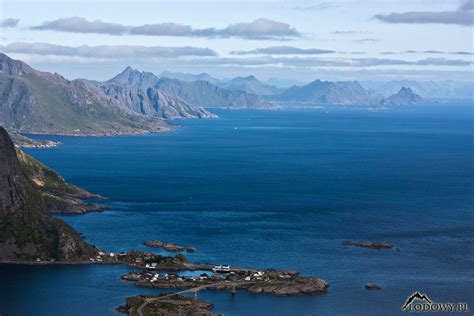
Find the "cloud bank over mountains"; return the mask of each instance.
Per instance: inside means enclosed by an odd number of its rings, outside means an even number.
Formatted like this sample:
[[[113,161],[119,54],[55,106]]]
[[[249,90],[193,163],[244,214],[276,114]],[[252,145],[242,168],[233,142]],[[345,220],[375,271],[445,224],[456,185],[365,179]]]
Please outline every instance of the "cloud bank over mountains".
[[[186,47],[139,46],[123,45],[111,45],[89,46],[85,45],[76,47],[50,44],[48,43],[29,43],[17,42],[3,46],[0,45],[0,51],[7,53],[45,55],[68,56],[87,58],[122,59],[123,58],[151,58],[155,57],[168,58],[173,58],[187,56],[217,56],[216,52],[208,48]]]
[[[0,51],[6,53],[46,56],[51,60],[51,56],[66,57],[75,57],[83,59],[108,60],[143,60],[147,61],[165,59],[179,59],[181,63],[197,63],[204,65],[221,67],[230,66],[255,67],[272,66],[296,68],[326,67],[365,68],[387,66],[471,66],[473,61],[457,59],[435,58],[425,58],[417,60],[411,60],[366,57],[362,58],[334,57],[315,57],[310,55],[317,55],[323,52],[331,54],[335,51],[315,49],[302,49],[294,47],[269,47],[255,50],[256,54],[260,53],[264,55],[249,57],[222,57],[216,52],[208,48],[190,47],[135,46],[131,45],[111,45],[89,46],[85,45],[76,47],[43,43],[29,43],[17,42],[0,47]],[[245,55],[250,53],[245,51],[235,53],[235,55]],[[296,56],[284,56],[288,54]]]

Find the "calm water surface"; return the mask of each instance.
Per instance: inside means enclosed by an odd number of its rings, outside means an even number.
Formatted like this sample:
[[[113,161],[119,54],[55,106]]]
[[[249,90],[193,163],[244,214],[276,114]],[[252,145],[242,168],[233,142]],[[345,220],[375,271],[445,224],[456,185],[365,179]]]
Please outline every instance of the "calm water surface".
[[[436,301],[469,302],[474,309],[474,224],[473,107],[469,105],[408,108],[378,112],[350,109],[283,110],[271,111],[217,111],[220,119],[174,121],[182,127],[170,133],[139,136],[109,137],[49,137],[64,143],[59,148],[26,151],[60,172],[68,181],[107,197],[111,211],[63,218],[86,237],[90,243],[109,250],[146,249],[140,243],[147,239],[158,239],[198,248],[198,252],[189,256],[192,261],[221,263],[258,268],[285,268],[299,270],[303,275],[319,276],[331,284],[330,294],[312,297],[280,298],[242,293],[235,295],[209,291],[198,294],[216,305],[213,311],[231,315],[360,315],[401,314],[400,306],[413,291],[422,291]],[[130,269],[118,266],[33,267],[0,266],[0,315],[113,315],[115,306],[124,303],[124,297],[154,291],[139,289],[118,279]],[[378,251],[342,246],[345,239],[391,242],[398,250]],[[369,282],[379,284],[384,290],[373,292],[364,290],[363,285]]]

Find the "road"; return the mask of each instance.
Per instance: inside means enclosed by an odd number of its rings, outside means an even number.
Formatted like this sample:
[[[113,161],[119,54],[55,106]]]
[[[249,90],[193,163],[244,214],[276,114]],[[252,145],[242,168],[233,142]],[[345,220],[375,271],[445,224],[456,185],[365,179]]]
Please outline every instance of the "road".
[[[187,293],[191,293],[199,291],[209,287],[215,286],[223,283],[221,282],[217,283],[215,283],[204,285],[197,287],[184,290],[166,295],[158,297],[152,298],[145,298],[145,302],[140,305],[137,310],[137,312],[139,316],[143,316],[143,308],[150,303],[156,301],[169,297],[176,295],[179,295]]]

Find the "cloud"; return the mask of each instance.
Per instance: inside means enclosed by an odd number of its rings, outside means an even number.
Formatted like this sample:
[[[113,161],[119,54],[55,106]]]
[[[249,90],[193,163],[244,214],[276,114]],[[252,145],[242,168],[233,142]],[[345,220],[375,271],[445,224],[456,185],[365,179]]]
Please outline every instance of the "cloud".
[[[286,23],[261,18],[249,23],[240,23],[232,24],[222,29],[213,28],[195,29],[188,25],[173,23],[168,23],[148,24],[136,26],[128,26],[120,24],[100,21],[101,20],[90,21],[80,17],[72,17],[70,18],[64,18],[52,21],[47,21],[37,26],[30,27],[34,30],[45,30],[76,33],[90,33],[114,35],[124,35],[128,34],[133,35],[162,36],[193,37],[237,37],[251,39],[284,39],[302,36],[294,27]]]
[[[247,57],[220,57],[213,51],[207,48],[186,47],[136,46],[118,45],[84,46],[73,47],[43,43],[14,43],[0,47],[0,51],[5,53],[21,55],[21,59],[29,60],[33,59],[37,62],[59,63],[63,62],[80,63],[116,63],[122,61],[146,64],[153,64],[172,65],[182,67],[244,67],[251,68],[274,67],[303,70],[318,67],[322,67],[330,69],[355,69],[390,66],[418,66],[423,67],[430,66],[434,67],[457,66],[464,67],[473,65],[473,61],[460,59],[428,58],[417,60],[412,60],[381,58],[320,57],[310,56],[277,56],[267,55]]]
[[[474,0],[467,0],[460,6],[459,10],[462,11],[470,11],[474,10]]]
[[[115,35],[122,35],[126,33],[129,28],[121,24],[113,23],[103,22],[99,20],[89,21],[83,18],[79,17],[72,17],[70,18],[64,18],[52,21],[48,21],[44,22],[40,25],[31,27],[32,30],[46,30],[67,32],[76,33],[93,33]]]
[[[225,36],[236,36],[253,38],[278,37],[297,37],[301,34],[294,28],[289,25],[289,24],[261,18],[250,23],[242,23],[232,24],[220,32],[222,34]]]
[[[468,66],[473,64],[473,61],[463,60],[456,60],[440,58],[430,58],[413,61],[398,59],[368,58],[330,58],[302,57],[283,57],[261,56],[260,57],[242,58],[213,58],[203,59],[198,62],[204,65],[231,66],[262,67],[271,66],[307,68],[309,67],[356,68],[366,68],[384,66]]]
[[[273,46],[275,47],[259,48],[253,50],[241,51],[234,51],[230,53],[234,55],[262,54],[285,55],[308,55],[327,54],[336,53],[332,50],[318,49],[314,48],[306,49],[288,46]]]
[[[379,41],[378,39],[370,38],[363,38],[361,39],[357,39],[353,40],[353,42],[360,43],[378,42]]]
[[[474,25],[474,0],[466,0],[456,11],[444,11],[434,12],[432,11],[416,12],[392,13],[388,14],[377,14],[372,18],[388,23],[424,24],[447,24],[465,26]]]
[[[194,30],[190,26],[173,23],[163,23],[159,24],[148,24],[140,26],[132,27],[130,30],[129,34],[136,35],[164,36],[193,36]]]
[[[291,9],[296,10],[306,11],[310,10],[319,11],[327,10],[333,8],[337,8],[338,6],[333,3],[327,2],[318,2],[320,3],[316,3],[303,6],[296,6]]]
[[[362,34],[366,34],[370,32],[365,31],[347,30],[337,30],[333,32],[332,33],[332,34],[339,35],[345,35]]]
[[[12,28],[17,26],[20,20],[20,19],[11,18],[7,18],[7,19],[0,20],[0,27],[3,28]]]
[[[71,57],[92,58],[117,59],[136,58],[152,58],[156,57],[167,58],[174,58],[186,56],[217,56],[216,52],[207,48],[185,47],[139,46],[117,45],[85,46],[74,47],[57,45],[45,43],[24,43],[19,42],[0,47],[1,51],[7,53],[42,55],[67,56]]]
[[[389,51],[381,52],[380,54],[386,55],[407,54],[443,54],[450,55],[448,54],[455,55],[474,55],[474,53],[473,52],[461,51],[446,51],[430,50],[420,51],[412,50],[408,50],[406,51],[398,51],[400,52],[393,51]]]

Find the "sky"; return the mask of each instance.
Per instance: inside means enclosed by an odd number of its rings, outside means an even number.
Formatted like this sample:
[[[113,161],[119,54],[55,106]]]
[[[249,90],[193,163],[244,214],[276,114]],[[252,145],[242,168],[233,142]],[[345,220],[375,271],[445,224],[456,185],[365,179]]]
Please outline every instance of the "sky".
[[[272,1],[268,0],[254,1],[217,1],[103,0],[99,2],[90,0],[70,1],[0,0],[0,51],[16,59],[20,59],[41,70],[59,73],[70,79],[79,78],[106,80],[123,70],[127,66],[157,73],[166,71],[198,74],[204,72],[218,78],[253,75],[262,80],[274,78],[305,82],[317,79],[330,80],[373,80],[382,81],[408,79],[473,81],[474,59],[473,35],[474,13],[474,0],[394,0]]]

